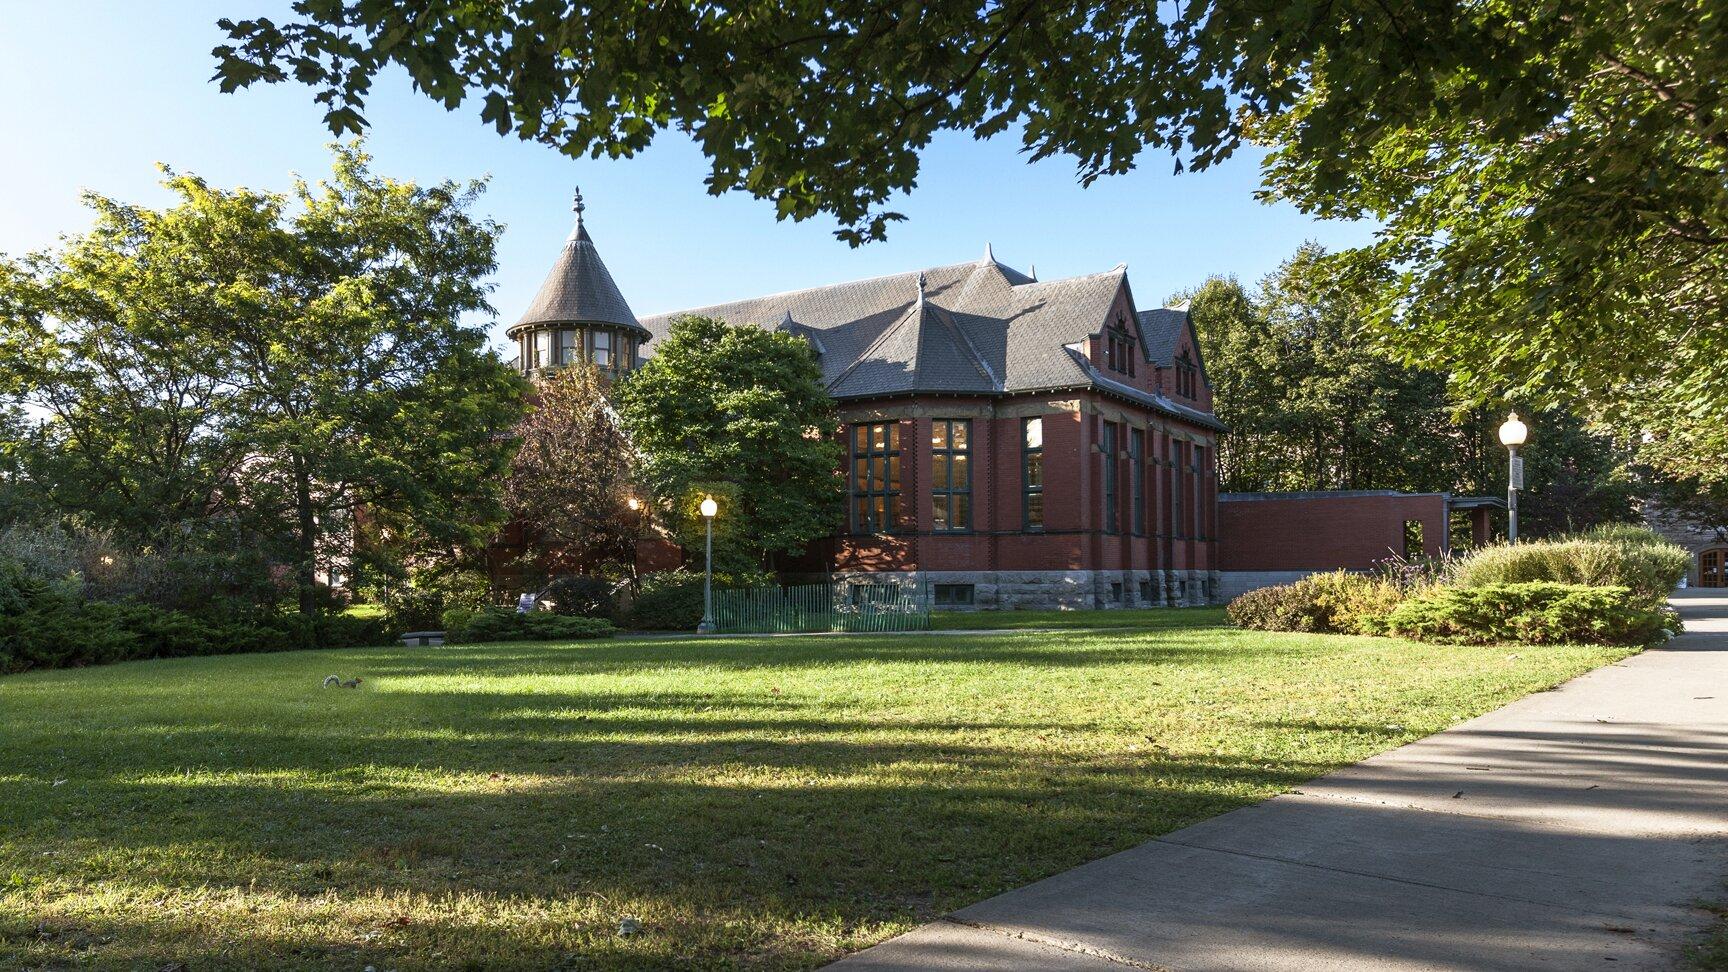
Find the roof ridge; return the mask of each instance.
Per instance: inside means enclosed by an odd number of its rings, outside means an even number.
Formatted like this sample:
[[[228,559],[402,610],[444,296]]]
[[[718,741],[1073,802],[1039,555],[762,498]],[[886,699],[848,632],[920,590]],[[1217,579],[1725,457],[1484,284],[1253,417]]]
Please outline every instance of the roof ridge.
[[[861,284],[871,283],[936,271],[942,271],[965,267],[976,266],[978,261],[967,261],[958,263],[946,264],[926,268],[895,272],[886,274],[794,289],[767,294],[715,302],[701,306],[660,312],[646,316],[661,317],[676,314],[691,314],[733,304],[761,302],[819,291]]]

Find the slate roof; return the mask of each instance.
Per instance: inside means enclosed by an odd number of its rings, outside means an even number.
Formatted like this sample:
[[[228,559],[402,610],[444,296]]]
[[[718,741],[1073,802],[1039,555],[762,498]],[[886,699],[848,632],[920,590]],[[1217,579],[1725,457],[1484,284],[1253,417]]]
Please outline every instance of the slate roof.
[[[617,325],[632,329],[645,339],[649,335],[636,318],[610,275],[582,221],[582,202],[579,192],[576,197],[576,223],[559,256],[526,312],[507,332],[512,337],[520,330],[531,325],[545,323],[599,323]]]
[[[1102,376],[1082,354],[1070,349],[1106,327],[1113,302],[1126,284],[1126,268],[1059,280],[1041,281],[1001,264],[987,251],[984,259],[645,317],[640,323],[657,338],[665,337],[674,318],[689,314],[798,333],[811,340],[819,355],[825,381],[835,398],[848,399],[915,393],[997,394],[1094,387],[1211,427],[1217,424],[1212,416]],[[1185,312],[1173,311],[1141,321],[1146,346],[1175,347],[1177,328],[1188,326]],[[653,353],[651,342],[641,348],[645,357]]]

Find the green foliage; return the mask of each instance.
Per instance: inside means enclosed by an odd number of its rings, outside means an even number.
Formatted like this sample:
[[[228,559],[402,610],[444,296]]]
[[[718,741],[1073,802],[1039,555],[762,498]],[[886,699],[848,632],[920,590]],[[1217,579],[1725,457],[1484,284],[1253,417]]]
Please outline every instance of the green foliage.
[[[1505,489],[1506,455],[1495,434],[1504,410],[1463,407],[1432,358],[1409,365],[1398,363],[1362,325],[1372,306],[1374,281],[1342,272],[1319,247],[1308,244],[1251,292],[1233,279],[1215,278],[1188,296],[1213,388],[1218,415],[1232,430],[1219,444],[1221,488],[1228,491],[1358,489],[1376,488],[1497,495]],[[1636,519],[1636,483],[1626,470],[1630,451],[1610,436],[1588,431],[1571,413],[1551,412],[1532,417],[1532,448],[1525,450],[1526,490],[1522,497],[1521,534],[1535,538],[1601,522]]]
[[[695,630],[703,614],[703,577],[700,573],[664,572],[645,576],[630,607],[627,622],[632,629],[688,631]]]
[[[1647,530],[1625,526],[1574,539],[1526,542],[1480,548],[1459,561],[1453,569],[1452,584],[1468,588],[1542,581],[1562,584],[1622,587],[1646,603],[1660,605],[1675,588],[1690,566],[1690,554]]]
[[[516,428],[517,447],[504,493],[514,520],[523,524],[532,566],[551,572],[627,574],[634,570],[637,540],[644,535],[648,508],[631,509],[630,500],[638,497],[633,472],[635,448],[624,433],[606,396],[606,383],[596,368],[584,364],[561,367],[540,379],[530,412]]]
[[[1226,609],[1226,617],[1237,627],[1261,630],[1349,634],[1380,634],[1385,632],[1387,618],[1406,596],[1404,589],[1392,581],[1376,575],[1336,571],[1311,575],[1290,584],[1271,586],[1250,591],[1233,600]]]
[[[1424,641],[1469,644],[1523,643],[1528,644],[1592,644],[1633,646],[1654,644],[1679,627],[1675,616],[1622,586],[1599,587],[1538,581],[1469,587],[1443,587],[1412,597],[1392,612],[1387,625],[1392,633]]]
[[[438,629],[445,613],[453,609],[475,610],[485,604],[489,585],[485,576],[474,571],[460,570],[412,570],[405,581],[385,587],[379,593],[388,630],[396,637],[405,632]]]
[[[318,570],[348,556],[360,505],[375,528],[434,550],[481,543],[504,514],[497,497],[512,445],[495,433],[520,417],[524,383],[488,349],[485,326],[464,319],[488,313],[486,277],[494,270],[495,225],[468,214],[482,186],[447,183],[425,187],[374,176],[359,146],[337,147],[331,177],[281,195],[215,188],[195,177],[168,172],[164,184],[176,201],[160,211],[89,194],[96,225],[56,251],[0,263],[0,390],[47,416],[29,446],[31,476],[58,509],[128,539],[134,549],[242,550],[292,567],[301,614],[318,613]]]
[[[843,450],[832,434],[839,424],[835,403],[825,390],[813,351],[801,337],[697,316],[677,319],[649,362],[620,382],[618,408],[641,457],[640,476],[668,514],[668,524],[686,551],[703,551],[703,518],[693,514],[704,493],[713,493],[721,507],[714,521],[716,568],[728,572],[760,567],[779,555],[800,553],[808,542],[831,533],[841,514],[842,480],[837,474]]]
[[[598,618],[610,621],[616,618],[616,605],[613,594],[614,583],[601,577],[583,576],[566,576],[555,579],[542,593],[542,601],[556,614]]]
[[[486,607],[462,619],[452,614],[446,621],[464,620],[460,627],[446,629],[447,641],[467,643],[482,643],[531,640],[554,641],[610,638],[617,629],[605,619],[540,612],[520,613],[510,608]]]

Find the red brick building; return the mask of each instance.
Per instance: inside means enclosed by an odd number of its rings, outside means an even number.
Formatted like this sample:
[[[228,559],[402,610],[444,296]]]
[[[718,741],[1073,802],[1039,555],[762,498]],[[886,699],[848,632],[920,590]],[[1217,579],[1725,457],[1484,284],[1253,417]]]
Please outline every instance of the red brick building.
[[[973,261],[637,319],[614,284],[581,221],[579,196],[577,226],[530,310],[511,330],[526,371],[585,359],[622,372],[653,354],[653,342],[686,312],[804,336],[818,356],[829,392],[839,401],[849,456],[847,518],[806,557],[808,570],[842,579],[863,575],[928,580],[940,605],[985,607],[1101,607],[1204,603],[1216,597],[1218,529],[1215,460],[1219,425],[1191,321],[1182,308],[1140,309],[1124,268],[1047,282],[998,262],[990,251]]]

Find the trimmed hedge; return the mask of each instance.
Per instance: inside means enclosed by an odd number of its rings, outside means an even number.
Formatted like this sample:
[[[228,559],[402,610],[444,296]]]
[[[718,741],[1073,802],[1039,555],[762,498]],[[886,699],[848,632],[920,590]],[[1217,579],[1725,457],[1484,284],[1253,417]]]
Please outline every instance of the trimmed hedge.
[[[529,640],[554,641],[606,638],[613,636],[616,630],[610,622],[602,619],[540,611],[520,613],[512,608],[490,607],[472,612],[455,610],[444,613],[446,641],[466,643],[500,642]]]
[[[1454,586],[1469,588],[1538,582],[1600,587],[1621,586],[1648,604],[1660,606],[1674,589],[1689,567],[1690,555],[1682,548],[1666,542],[1651,532],[1627,525],[1574,538],[1487,547],[1474,552],[1456,565],[1451,580]]]
[[[1410,598],[1391,612],[1387,626],[1391,633],[1427,642],[1470,644],[1522,643],[1527,644],[1596,644],[1634,646],[1654,644],[1679,627],[1677,618],[1670,612],[1650,604],[1647,598],[1622,586],[1586,586],[1541,581],[1528,583],[1439,588]]]
[[[703,611],[703,575],[698,573],[666,572],[646,576],[642,579],[640,590],[631,604],[627,618],[628,627],[643,630],[671,630],[692,631],[699,624]]]
[[[1337,571],[1311,575],[1290,584],[1271,586],[1250,591],[1233,600],[1226,609],[1227,618],[1238,627],[1271,631],[1354,634],[1379,634],[1384,632],[1387,617],[1405,596],[1398,584],[1379,576]]]

